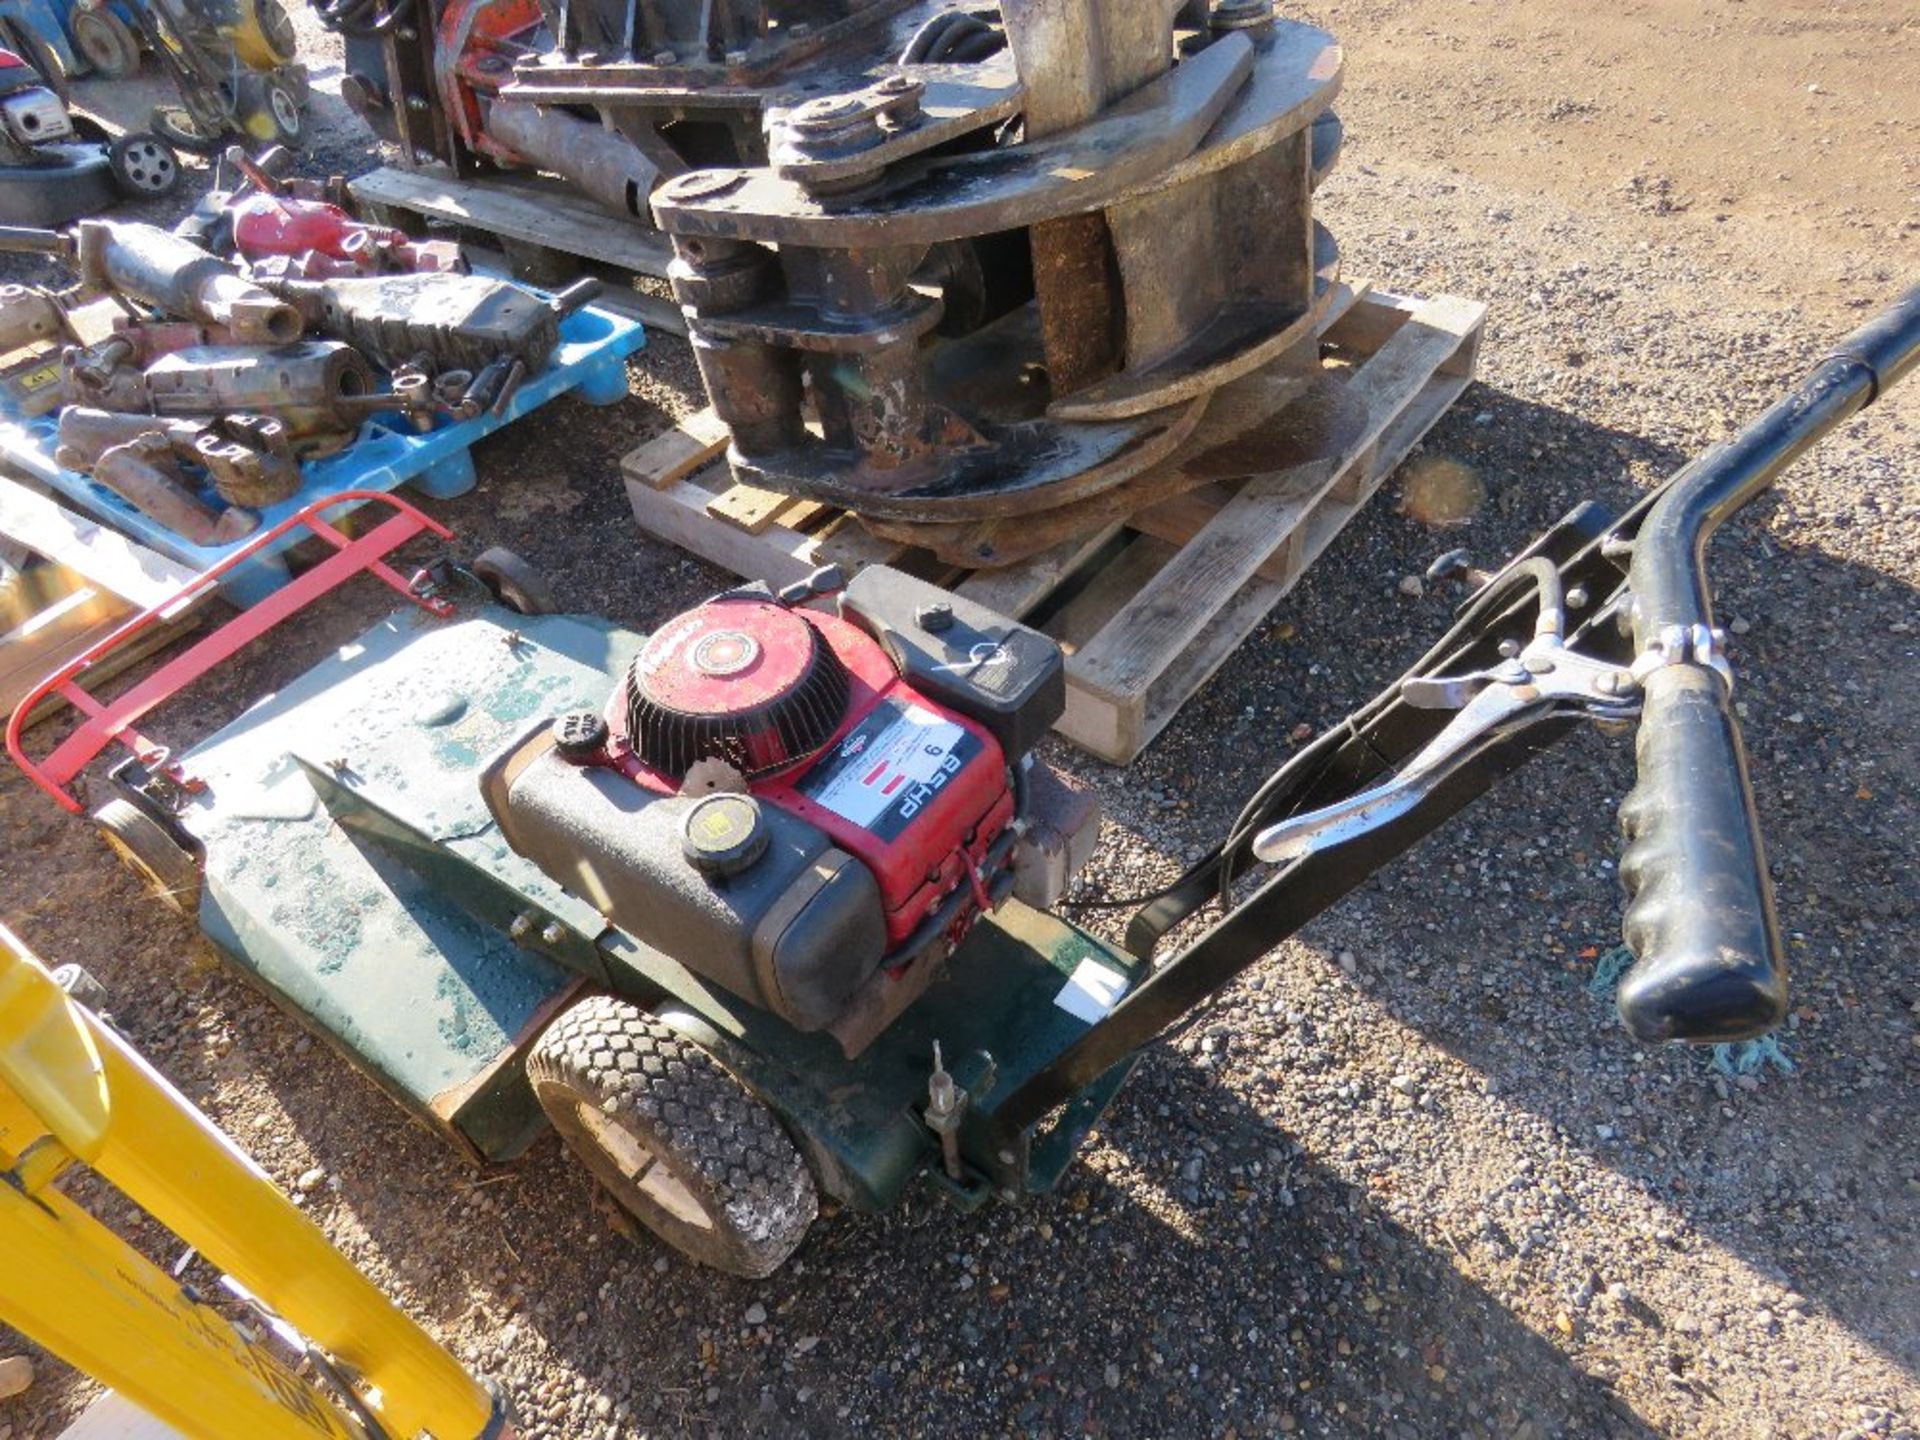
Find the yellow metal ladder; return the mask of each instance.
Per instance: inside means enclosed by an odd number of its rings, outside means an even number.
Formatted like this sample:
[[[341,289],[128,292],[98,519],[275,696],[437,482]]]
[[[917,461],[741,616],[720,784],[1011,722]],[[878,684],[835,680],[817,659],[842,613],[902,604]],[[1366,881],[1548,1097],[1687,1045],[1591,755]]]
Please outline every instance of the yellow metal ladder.
[[[0,1257],[0,1318],[187,1436],[218,1440],[417,1440],[509,1440],[513,1432],[498,1401],[349,1263],[253,1163],[113,1031],[70,996],[11,932],[0,926]],[[164,1225],[304,1339],[312,1364],[289,1360],[268,1336],[230,1320],[141,1254],[64,1193],[58,1180],[77,1165],[90,1169]],[[322,1371],[350,1378],[344,1397],[318,1377]]]

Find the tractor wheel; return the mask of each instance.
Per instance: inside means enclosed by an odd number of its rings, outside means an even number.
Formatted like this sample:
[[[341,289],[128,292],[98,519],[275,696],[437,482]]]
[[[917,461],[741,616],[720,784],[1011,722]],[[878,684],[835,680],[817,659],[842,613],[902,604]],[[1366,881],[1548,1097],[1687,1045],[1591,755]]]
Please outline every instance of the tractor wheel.
[[[181,172],[176,154],[166,142],[148,132],[127,132],[112,142],[109,152],[110,165],[116,182],[129,198],[155,198],[171,194],[180,184]]]
[[[93,819],[111,848],[161,902],[182,915],[197,915],[201,886],[201,873],[196,858],[151,818],[127,800],[110,799],[94,813]]]
[[[83,10],[76,7],[71,15],[71,30],[75,46],[97,75],[108,80],[123,80],[137,73],[141,64],[141,51],[138,39],[128,25],[109,9]]]
[[[817,1194],[806,1163],[771,1111],[700,1046],[625,1000],[603,995],[585,998],[562,1015],[538,1040],[526,1068],[536,1096],[561,1137],[619,1203],[669,1245],[696,1261],[745,1278],[763,1278],[777,1269],[798,1246],[817,1213]]]
[[[522,615],[543,615],[558,613],[558,602],[544,579],[526,560],[505,547],[492,547],[482,552],[469,567],[500,603]]]

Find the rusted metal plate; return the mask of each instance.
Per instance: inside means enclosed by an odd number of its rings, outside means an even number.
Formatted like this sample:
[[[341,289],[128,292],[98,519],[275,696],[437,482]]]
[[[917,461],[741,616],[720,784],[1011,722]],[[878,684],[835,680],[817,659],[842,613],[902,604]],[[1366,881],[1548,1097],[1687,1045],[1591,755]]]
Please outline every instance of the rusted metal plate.
[[[1055,395],[1077,392],[1119,369],[1124,350],[1126,307],[1106,214],[1099,211],[1045,222],[1032,228],[1031,239],[1033,272],[1047,373]],[[1133,413],[1158,408],[1146,404]]]
[[[869,203],[834,209],[769,170],[707,170],[680,178],[655,194],[654,213],[659,226],[673,234],[733,237],[782,244],[844,248],[930,244],[1006,230],[1103,206],[1137,186],[1152,182],[1203,141],[1253,71],[1253,48],[1242,36],[1230,35],[1116,104],[1082,127],[1032,144],[908,161],[890,174],[895,188]]]
[[[910,523],[863,516],[870,531],[886,539],[927,548],[947,563],[976,567],[1009,565],[1197,487],[1217,481],[1298,468],[1340,450],[1367,420],[1364,408],[1352,404],[1337,377],[1308,375],[1281,362],[1219,390],[1193,432],[1167,460],[1106,491],[1032,515],[967,523]]]
[[[1132,367],[1104,381],[1053,401],[1048,415],[1064,421],[1112,420],[1173,404],[1220,387],[1254,371],[1315,336],[1339,287],[1338,255],[1330,234],[1317,226],[1318,262],[1309,302],[1303,309],[1296,301],[1279,296],[1225,298],[1171,350],[1145,366]]]

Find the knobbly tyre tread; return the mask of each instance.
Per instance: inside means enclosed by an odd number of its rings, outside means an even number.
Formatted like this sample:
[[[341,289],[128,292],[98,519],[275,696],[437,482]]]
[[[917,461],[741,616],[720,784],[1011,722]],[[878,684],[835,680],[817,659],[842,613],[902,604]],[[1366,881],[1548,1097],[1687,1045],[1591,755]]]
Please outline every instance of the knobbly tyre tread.
[[[815,1187],[803,1158],[770,1109],[699,1045],[656,1017],[615,996],[593,995],[573,1005],[540,1036],[528,1061],[527,1074],[544,1109],[560,1135],[619,1202],[664,1241],[697,1261],[746,1278],[763,1278],[777,1269],[799,1245],[819,1209]],[[692,1194],[710,1223],[706,1230],[679,1219],[626,1179],[609,1154],[575,1116],[578,1103],[596,1106],[636,1137]]]

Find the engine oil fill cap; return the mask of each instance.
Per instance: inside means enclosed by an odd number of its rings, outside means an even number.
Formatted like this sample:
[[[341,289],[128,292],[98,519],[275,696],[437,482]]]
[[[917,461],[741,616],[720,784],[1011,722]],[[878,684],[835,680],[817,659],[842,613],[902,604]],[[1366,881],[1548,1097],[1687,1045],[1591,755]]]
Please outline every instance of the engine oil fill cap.
[[[723,878],[740,873],[758,860],[768,845],[768,830],[757,802],[751,796],[735,793],[718,793],[700,800],[687,814],[682,826],[683,852],[689,863],[706,875]]]

